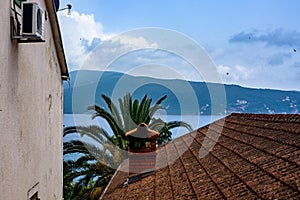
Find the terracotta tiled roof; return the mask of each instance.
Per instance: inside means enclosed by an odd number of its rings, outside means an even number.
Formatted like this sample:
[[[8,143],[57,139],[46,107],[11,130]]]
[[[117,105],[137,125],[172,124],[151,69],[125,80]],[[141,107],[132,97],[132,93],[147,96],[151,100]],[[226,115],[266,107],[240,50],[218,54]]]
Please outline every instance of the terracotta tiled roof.
[[[232,114],[222,119],[217,121],[194,132],[185,135],[159,147],[157,153],[156,171],[145,176],[136,177],[136,181],[123,186],[128,176],[126,172],[129,166],[127,160],[122,164],[104,193],[102,199],[225,199],[300,199],[300,115],[277,115]]]

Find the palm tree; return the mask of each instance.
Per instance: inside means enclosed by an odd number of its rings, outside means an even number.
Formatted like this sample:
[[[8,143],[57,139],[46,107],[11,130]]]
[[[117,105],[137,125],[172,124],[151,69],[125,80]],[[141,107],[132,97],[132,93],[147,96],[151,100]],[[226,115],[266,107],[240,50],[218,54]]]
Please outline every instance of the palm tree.
[[[77,159],[64,159],[64,199],[70,199],[74,200],[79,199],[98,199],[100,196],[102,191],[108,183],[116,168],[126,156],[120,154],[123,153],[117,149],[114,144],[111,143],[105,130],[97,126],[90,126],[86,127],[80,126],[72,126],[64,128],[64,137],[70,134],[78,133],[81,137],[85,136],[92,139],[92,143],[87,140],[81,140],[80,138],[64,142],[64,151],[63,153],[66,158],[69,154],[72,157],[77,157]]]
[[[78,139],[64,142],[64,156],[76,154],[78,158],[75,160],[64,160],[64,199],[97,199],[109,181],[115,170],[126,156],[126,150],[128,150],[128,141],[125,135],[126,132],[133,129],[139,124],[143,122],[147,124],[149,128],[161,132],[157,141],[158,145],[171,140],[172,132],[169,130],[181,126],[191,130],[191,126],[184,122],[178,121],[167,122],[153,116],[158,110],[165,109],[161,104],[168,96],[163,96],[153,105],[151,105],[152,99],[145,95],[140,103],[136,98],[133,102],[130,94],[126,94],[123,99],[119,98],[119,110],[109,97],[101,95],[108,107],[108,111],[96,105],[90,106],[87,109],[93,111],[92,118],[101,117],[107,121],[112,131],[113,135],[108,134],[108,132],[102,128],[97,126],[90,126],[86,127],[80,126],[75,126],[64,128],[64,137],[70,134],[78,133],[81,138],[85,136],[91,138],[93,142],[87,142],[88,140],[82,140]]]
[[[124,134],[128,131],[131,130],[143,122],[147,124],[149,128],[161,133],[157,141],[158,145],[168,142],[172,139],[172,134],[171,129],[179,127],[185,127],[188,131],[192,130],[191,126],[186,122],[178,121],[165,122],[159,118],[155,118],[154,116],[157,111],[166,109],[160,104],[168,97],[166,95],[160,98],[155,104],[151,106],[152,98],[148,98],[147,94],[143,98],[140,103],[137,98],[132,102],[132,96],[128,93],[122,98],[124,99],[118,98],[119,106],[119,110],[109,97],[102,95],[102,97],[110,110],[108,111],[96,105],[90,106],[89,105],[88,110],[94,111],[92,115],[92,119],[97,117],[101,117],[105,119],[108,123],[113,133],[112,137],[116,145],[122,149],[127,150],[128,148],[128,141]]]

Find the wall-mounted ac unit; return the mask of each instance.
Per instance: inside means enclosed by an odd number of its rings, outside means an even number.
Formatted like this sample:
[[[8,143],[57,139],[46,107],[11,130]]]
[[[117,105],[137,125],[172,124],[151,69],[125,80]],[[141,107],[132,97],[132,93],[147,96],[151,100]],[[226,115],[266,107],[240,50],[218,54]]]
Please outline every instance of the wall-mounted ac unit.
[[[43,40],[44,38],[44,13],[43,9],[40,8],[37,3],[22,2],[22,36],[27,37],[33,39],[39,39]]]

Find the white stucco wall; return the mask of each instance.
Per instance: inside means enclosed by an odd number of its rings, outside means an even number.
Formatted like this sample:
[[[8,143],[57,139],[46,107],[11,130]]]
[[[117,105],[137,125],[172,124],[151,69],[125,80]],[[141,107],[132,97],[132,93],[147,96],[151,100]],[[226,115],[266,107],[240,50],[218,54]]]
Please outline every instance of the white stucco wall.
[[[20,44],[10,39],[10,24],[11,6],[9,0],[1,0],[0,4],[0,118],[0,200],[24,200],[28,198],[28,193],[31,188],[38,183],[37,187],[39,196],[43,200],[62,199],[62,123],[63,119],[62,114],[62,84],[59,64],[56,55],[56,51],[52,36],[49,19],[45,21],[45,43],[32,43]],[[43,9],[46,10],[45,2],[41,0],[36,0]]]

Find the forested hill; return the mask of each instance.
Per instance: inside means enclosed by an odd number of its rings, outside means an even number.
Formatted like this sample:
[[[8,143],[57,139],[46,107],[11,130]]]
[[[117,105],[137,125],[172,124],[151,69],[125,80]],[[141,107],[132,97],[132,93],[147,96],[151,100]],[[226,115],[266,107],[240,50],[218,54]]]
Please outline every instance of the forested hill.
[[[116,72],[82,71],[72,71],[70,74],[70,82],[64,82],[64,114],[78,113],[77,114],[87,113],[87,106],[95,104],[101,106],[105,106],[105,104],[100,96],[104,94],[110,97],[116,88],[120,86],[118,83],[142,86],[135,89],[133,93],[134,98],[141,98],[146,94],[152,98],[154,102],[164,95],[168,96],[163,105],[167,108],[167,113],[175,115],[186,114],[200,114],[205,115],[218,114],[220,113],[211,113],[211,97],[208,88],[222,87],[222,85],[213,83],[195,82],[180,80],[164,80],[145,77],[136,77]],[[236,85],[224,85],[226,96],[226,113],[238,112],[247,113],[299,113],[300,92],[294,91],[285,91],[266,89],[257,89],[247,88]],[[192,89],[191,99],[195,93],[194,97],[199,103],[198,109],[195,109],[195,105],[190,105],[188,100],[181,101],[178,97],[190,96],[191,91],[185,90],[186,86]],[[184,113],[181,112],[184,103]],[[168,86],[172,86],[171,90]],[[172,88],[176,88],[175,92]]]

